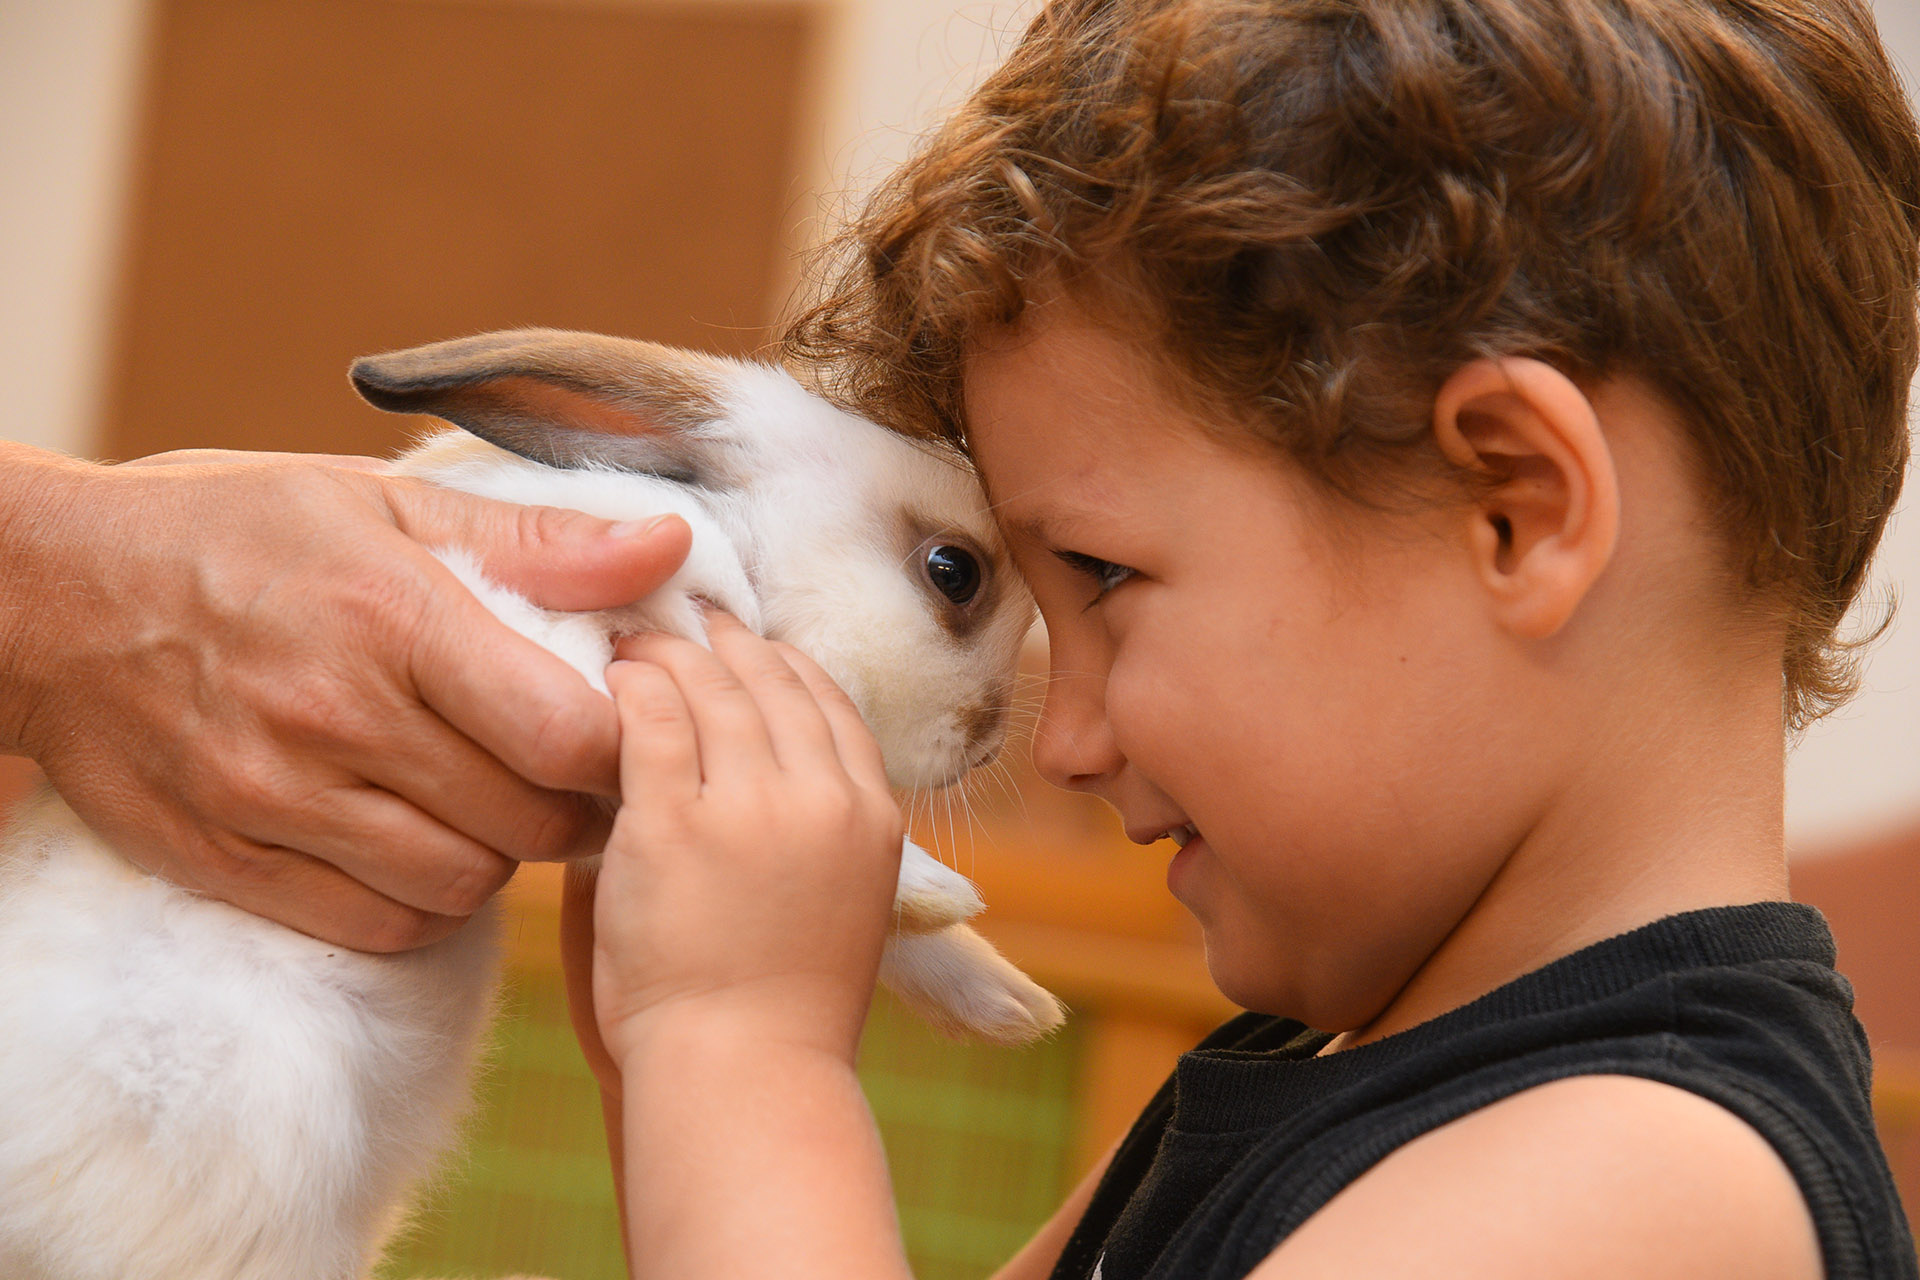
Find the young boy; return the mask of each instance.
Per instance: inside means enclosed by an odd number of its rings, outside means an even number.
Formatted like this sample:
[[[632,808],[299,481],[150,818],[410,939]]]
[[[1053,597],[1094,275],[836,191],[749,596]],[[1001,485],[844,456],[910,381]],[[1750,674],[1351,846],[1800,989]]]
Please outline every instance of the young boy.
[[[1915,1253],[1871,1125],[1866,1047],[1818,914],[1788,902],[1781,824],[1784,740],[1851,689],[1850,651],[1834,638],[1900,485],[1914,356],[1920,141],[1863,5],[1845,0],[1061,0],[1040,16],[1008,63],[874,203],[837,291],[796,329],[795,351],[839,360],[835,392],[871,416],[970,452],[1047,624],[1054,671],[1034,750],[1045,776],[1111,802],[1137,841],[1173,840],[1168,887],[1199,919],[1220,989],[1252,1011],[1213,1035],[1003,1277],[1608,1276],[1913,1277]],[[881,1155],[851,1067],[888,910],[898,817],[859,719],[805,659],[723,624],[711,652],[654,638],[610,674],[624,720],[624,803],[598,891],[591,985],[637,1276],[905,1276]]]

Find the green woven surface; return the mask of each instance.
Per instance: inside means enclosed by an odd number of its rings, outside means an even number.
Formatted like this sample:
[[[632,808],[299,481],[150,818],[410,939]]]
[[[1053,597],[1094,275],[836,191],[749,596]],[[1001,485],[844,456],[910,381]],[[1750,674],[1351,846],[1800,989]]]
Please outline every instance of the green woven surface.
[[[382,1280],[421,1276],[497,1277],[523,1271],[568,1280],[622,1280],[624,1273],[596,1088],[572,1036],[559,977],[515,973],[505,985],[500,1016],[479,1085],[471,1138],[419,1205],[411,1228],[376,1274]]]
[[[955,1044],[937,1037],[885,996],[876,1005],[862,1047],[861,1078],[887,1147],[904,1236],[917,1280],[959,1280],[988,1275],[1009,1257],[1056,1208],[1066,1189],[1073,1114],[1071,1090],[1078,1062],[1078,1039],[1071,1030],[1041,1045],[1019,1050]]]
[[[509,978],[469,1142],[433,1191],[423,1197],[412,1227],[377,1273],[380,1280],[414,1277],[495,1277],[523,1271],[565,1280],[620,1280],[623,1270],[596,1089],[574,1045],[558,975],[519,973]],[[884,996],[876,1005],[863,1045],[861,1074],[889,1153],[908,1251],[918,1280],[959,1280],[987,1275],[1009,1256],[1054,1208],[1065,1188],[1072,1108],[1070,1090],[1079,1052],[1072,1031],[1038,1047],[1014,1051],[953,1044],[938,1038]]]

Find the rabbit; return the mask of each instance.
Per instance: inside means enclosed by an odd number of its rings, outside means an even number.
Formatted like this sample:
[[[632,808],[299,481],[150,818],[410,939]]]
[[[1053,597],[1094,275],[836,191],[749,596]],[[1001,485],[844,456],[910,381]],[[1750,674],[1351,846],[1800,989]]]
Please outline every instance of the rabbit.
[[[491,907],[446,940],[406,955],[371,956],[330,945],[146,875],[92,834],[50,790],[40,792],[0,841],[0,1276],[8,1280],[359,1280],[404,1212],[404,1195],[452,1142],[497,978],[499,941]],[[998,750],[1017,649],[1033,613],[970,473],[954,459],[829,406],[779,369],[598,335],[520,329],[356,361],[353,385],[381,409],[435,415],[453,423],[399,458],[395,472],[505,501],[563,506],[618,520],[679,513],[695,531],[688,561],[661,590],[625,608],[591,614],[548,613],[493,583],[459,547],[434,552],[499,618],[569,661],[598,690],[616,635],[652,628],[703,641],[702,606],[715,605],[812,655],[849,693],[874,730],[897,786],[944,786]],[[940,1029],[1015,1044],[1058,1026],[1062,1007],[963,923],[982,905],[970,883],[909,843],[881,978]]]

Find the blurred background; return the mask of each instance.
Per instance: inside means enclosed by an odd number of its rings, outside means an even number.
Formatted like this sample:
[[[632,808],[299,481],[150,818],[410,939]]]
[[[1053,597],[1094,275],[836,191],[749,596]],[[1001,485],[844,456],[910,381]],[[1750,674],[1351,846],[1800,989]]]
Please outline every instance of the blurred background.
[[[530,324],[595,329],[744,355],[762,346],[802,280],[804,252],[1004,50],[1035,4],[1029,0],[0,0],[0,436],[91,457],[120,458],[185,446],[387,453],[404,442],[411,425],[360,405],[343,377],[352,357],[484,329]],[[1107,817],[1037,783],[1018,751],[964,803],[935,800],[920,834],[983,884],[988,935],[1075,1009],[1067,1031],[1021,1052],[960,1047],[937,1040],[883,1000],[869,1030],[862,1070],[887,1140],[914,1266],[924,1279],[986,1275],[1011,1252],[1143,1103],[1177,1053],[1231,1011],[1207,982],[1192,925],[1162,889],[1163,858],[1127,844]],[[568,1033],[552,954],[557,881],[534,867],[512,887],[513,974],[471,1141],[429,1197],[387,1275],[493,1275],[524,1269],[579,1280],[619,1275],[617,1235],[592,1088]],[[1788,815],[1796,894],[1828,912],[1880,1062],[1879,1104],[1890,1153],[1914,1209],[1920,1206],[1920,622],[1910,609],[1875,652],[1863,698],[1809,734],[1792,757]],[[1920,497],[1910,487],[1877,569],[1879,595],[1920,586]],[[1905,73],[1920,72],[1920,0],[1876,0],[1884,35]],[[0,795],[18,794],[31,772],[9,761]]]

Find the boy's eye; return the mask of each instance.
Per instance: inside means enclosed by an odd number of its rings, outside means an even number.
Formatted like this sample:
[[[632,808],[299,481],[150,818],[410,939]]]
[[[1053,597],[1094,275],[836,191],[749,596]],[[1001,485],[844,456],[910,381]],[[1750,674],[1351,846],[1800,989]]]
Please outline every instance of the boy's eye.
[[[1079,573],[1093,580],[1098,588],[1097,598],[1106,594],[1134,575],[1136,570],[1075,551],[1057,550],[1054,554],[1063,562]]]

